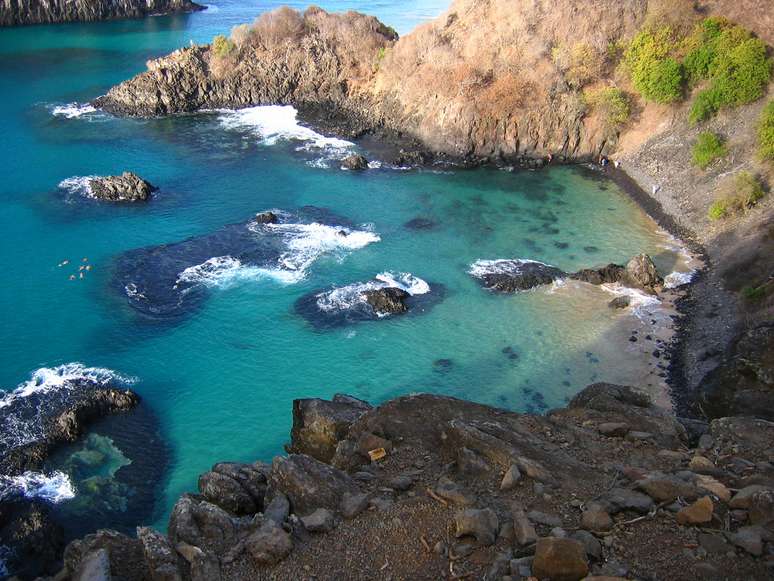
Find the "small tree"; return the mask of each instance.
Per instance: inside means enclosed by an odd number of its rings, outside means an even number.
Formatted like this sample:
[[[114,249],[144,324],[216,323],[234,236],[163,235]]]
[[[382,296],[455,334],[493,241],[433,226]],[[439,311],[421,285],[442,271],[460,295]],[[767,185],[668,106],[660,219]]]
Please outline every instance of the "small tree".
[[[727,149],[725,145],[718,135],[710,132],[701,132],[692,150],[692,159],[694,164],[703,170],[707,168],[711,163],[727,154]]]

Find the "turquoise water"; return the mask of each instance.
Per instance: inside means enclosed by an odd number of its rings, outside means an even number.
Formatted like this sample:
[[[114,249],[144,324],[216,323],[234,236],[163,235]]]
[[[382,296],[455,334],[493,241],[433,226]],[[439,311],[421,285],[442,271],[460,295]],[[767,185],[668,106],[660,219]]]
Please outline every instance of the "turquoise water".
[[[5,172],[0,182],[3,282],[0,286],[0,385],[10,389],[29,377],[32,370],[78,361],[138,378],[134,388],[158,417],[172,454],[151,519],[160,528],[178,494],[195,488],[197,475],[217,461],[270,459],[288,438],[292,399],[346,392],[375,402],[417,390],[443,393],[518,410],[540,411],[556,406],[592,380],[627,381],[636,365],[627,365],[615,327],[636,325],[632,312],[614,313],[607,308],[608,292],[575,285],[509,296],[488,294],[466,273],[474,260],[519,257],[541,260],[568,270],[626,259],[643,250],[657,256],[662,270],[673,270],[676,259],[665,236],[616,187],[585,170],[561,167],[538,173],[482,169],[474,171],[406,171],[384,167],[359,174],[340,171],[333,159],[342,152],[288,139],[264,140],[255,120],[218,112],[156,120],[120,120],[93,112],[70,118],[53,114],[55,107],[94,98],[114,83],[142,70],[146,60],[194,40],[203,42],[275,4],[222,2],[213,10],[196,15],[152,18],[142,21],[0,30],[0,150]],[[247,271],[219,279],[199,308],[173,323],[150,323],[140,318],[111,280],[115,261],[126,251],[206,235],[270,207],[291,211],[306,205],[328,208],[377,240],[360,248],[322,253],[294,283]],[[443,300],[427,312],[328,330],[316,330],[294,312],[294,302],[310,291],[367,280],[384,271],[408,272],[445,288]],[[162,188],[148,205],[104,205],[56,187],[64,178],[116,172],[134,170]],[[329,9],[366,8],[402,32],[443,9],[445,1],[419,2],[322,2]],[[416,217],[433,221],[435,228],[414,231],[403,225]],[[85,257],[92,269],[70,281]]]

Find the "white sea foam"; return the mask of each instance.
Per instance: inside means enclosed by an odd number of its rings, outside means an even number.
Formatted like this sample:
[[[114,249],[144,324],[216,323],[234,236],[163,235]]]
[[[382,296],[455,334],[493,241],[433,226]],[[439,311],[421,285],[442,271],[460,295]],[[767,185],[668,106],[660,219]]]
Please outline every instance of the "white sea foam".
[[[54,116],[63,117],[70,119],[77,118],[86,115],[97,113],[98,111],[95,107],[90,104],[81,104],[74,102],[61,105],[55,105],[51,108],[51,112]]]
[[[280,141],[293,141],[300,142],[296,151],[322,152],[322,156],[307,163],[316,167],[330,167],[329,162],[342,159],[351,153],[354,144],[348,141],[333,137],[326,137],[310,128],[299,124],[297,118],[297,110],[291,106],[284,106],[275,105],[253,107],[237,110],[219,110],[221,125],[227,129],[236,130],[248,130],[256,134],[264,145],[273,145]]]
[[[650,295],[640,290],[622,285],[619,283],[602,284],[600,288],[618,297],[623,296],[629,297],[630,301],[629,306],[632,310],[633,314],[642,320],[645,320],[650,317],[652,310],[660,306],[661,302],[656,296]]]
[[[696,273],[695,269],[687,272],[673,272],[666,276],[664,280],[664,287],[668,289],[677,288],[691,283]]]
[[[256,232],[261,228],[281,237],[287,249],[279,256],[276,266],[256,266],[242,263],[239,259],[229,256],[213,257],[202,263],[185,269],[178,276],[174,289],[182,283],[190,285],[201,284],[212,287],[224,288],[240,281],[270,278],[282,284],[294,284],[305,278],[310,266],[324,254],[332,254],[342,256],[347,252],[361,248],[380,239],[379,235],[367,230],[355,230],[343,227],[326,225],[317,223],[307,224],[287,223],[283,224],[253,224],[247,227]]]
[[[34,394],[38,394],[65,389],[71,389],[75,381],[86,380],[102,385],[106,385],[112,382],[118,382],[126,384],[134,383],[137,379],[121,375],[110,369],[95,367],[87,367],[81,363],[75,362],[51,368],[43,367],[33,372],[29,380],[21,384],[14,390],[0,396],[0,409],[9,406],[18,400]]]
[[[526,259],[498,259],[496,260],[478,260],[471,264],[469,272],[472,276],[479,278],[489,274],[511,274],[516,275],[521,274],[521,267],[526,264],[539,264],[545,266],[551,266],[538,261]]]
[[[33,498],[56,503],[71,499],[75,496],[75,491],[69,476],[60,471],[56,471],[50,474],[45,474],[37,472],[27,471],[21,475],[12,477],[0,475],[0,500],[13,496],[22,495],[27,498]]]
[[[85,176],[75,176],[62,180],[58,185],[59,188],[69,193],[86,197],[93,197],[93,193],[90,181],[98,177],[94,175],[89,175]]]
[[[287,249],[280,257],[278,261],[278,275],[289,281],[296,281],[304,278],[309,267],[324,254],[332,254],[342,256],[350,251],[362,248],[370,244],[381,240],[378,234],[368,230],[356,230],[344,227],[326,225],[317,223],[305,224],[286,223],[261,225],[281,235],[285,242]]]
[[[361,283],[355,283],[330,290],[317,295],[317,305],[322,311],[331,312],[347,310],[366,302],[363,292],[391,287],[398,287],[413,296],[430,293],[430,286],[426,281],[409,273],[398,273],[384,272],[377,275],[374,280]]]

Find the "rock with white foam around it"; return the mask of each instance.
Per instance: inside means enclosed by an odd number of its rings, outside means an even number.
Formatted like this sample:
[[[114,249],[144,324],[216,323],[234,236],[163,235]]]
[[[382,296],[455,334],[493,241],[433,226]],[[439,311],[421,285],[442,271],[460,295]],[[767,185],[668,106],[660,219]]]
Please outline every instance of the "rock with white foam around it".
[[[147,201],[151,195],[157,188],[150,183],[131,172],[124,172],[120,175],[109,176],[90,178],[89,183],[93,197],[101,200],[113,202],[124,202]]]

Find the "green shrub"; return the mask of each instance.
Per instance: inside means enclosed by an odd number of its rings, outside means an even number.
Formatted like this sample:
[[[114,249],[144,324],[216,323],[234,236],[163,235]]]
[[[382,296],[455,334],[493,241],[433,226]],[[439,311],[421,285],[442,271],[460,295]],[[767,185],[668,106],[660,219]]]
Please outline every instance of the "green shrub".
[[[734,177],[732,181],[724,188],[731,191],[723,195],[710,205],[708,216],[711,220],[716,220],[727,217],[735,213],[744,211],[754,206],[764,195],[764,191],[758,179],[749,172],[743,171]]]
[[[689,119],[693,124],[708,119],[722,108],[746,104],[756,100],[762,96],[771,76],[772,64],[766,55],[766,46],[762,41],[752,36],[750,32],[739,26],[733,26],[723,19],[706,19],[686,42],[691,48],[683,60],[687,77],[691,83],[696,83],[703,79],[709,79],[709,86],[698,94],[689,114]]]
[[[212,45],[212,50],[215,56],[219,58],[223,58],[227,56],[232,52],[235,47],[233,42],[223,35],[218,35],[213,38]]]
[[[764,109],[759,121],[758,130],[758,153],[762,160],[774,161],[774,101],[770,101]]]
[[[646,99],[660,103],[671,103],[681,99],[684,79],[684,74],[682,65],[670,55],[676,47],[673,37],[673,30],[669,27],[665,26],[657,29],[646,29],[635,36],[625,53],[625,64],[630,72],[633,83],[638,92]]]
[[[694,165],[704,170],[715,160],[725,156],[727,153],[727,148],[720,138],[716,134],[709,132],[701,132],[692,150],[692,158]]]
[[[590,91],[584,92],[584,98],[587,104],[593,109],[599,112],[605,123],[610,128],[617,128],[623,125],[628,121],[630,114],[630,106],[629,101],[625,93],[619,89],[614,87],[608,87]]]
[[[745,300],[750,301],[757,301],[761,300],[766,297],[767,292],[765,286],[747,286],[742,289],[741,293]]]

